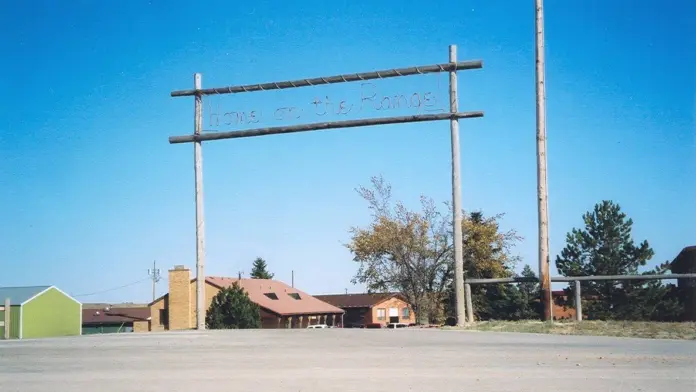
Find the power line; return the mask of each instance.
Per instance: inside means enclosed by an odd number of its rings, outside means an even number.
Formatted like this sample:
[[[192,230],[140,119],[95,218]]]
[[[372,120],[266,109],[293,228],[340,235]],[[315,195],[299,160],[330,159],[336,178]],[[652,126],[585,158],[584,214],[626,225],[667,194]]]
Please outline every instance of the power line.
[[[151,279],[151,277],[147,276],[149,277],[136,281],[120,286],[108,289],[90,293],[83,294],[73,295],[73,297],[82,297],[94,295],[108,292],[128,287]]]

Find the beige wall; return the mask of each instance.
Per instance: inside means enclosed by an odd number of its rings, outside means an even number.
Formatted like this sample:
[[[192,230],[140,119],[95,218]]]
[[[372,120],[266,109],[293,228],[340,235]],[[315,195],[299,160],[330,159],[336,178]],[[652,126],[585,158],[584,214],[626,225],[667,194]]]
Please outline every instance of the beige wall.
[[[164,296],[155,302],[150,305],[151,320],[150,323],[150,331],[163,331],[165,330],[167,320],[160,320],[160,310],[168,309],[168,296]]]
[[[373,324],[377,323],[385,325],[389,323],[389,308],[398,308],[399,320],[400,323],[415,323],[415,316],[411,307],[404,301],[397,297],[393,297],[377,304],[372,307],[371,311],[366,314],[365,321],[366,324]],[[405,318],[403,316],[403,308],[409,308],[409,317]],[[384,313],[385,317],[383,319],[379,319],[378,315],[379,313],[379,309],[384,309]]]
[[[190,302],[190,324],[189,328],[194,329],[196,326],[196,281],[191,282],[189,278]],[[213,299],[217,294],[220,290],[216,287],[206,282],[204,286],[204,290],[205,306],[206,311],[209,309]]]
[[[148,332],[149,330],[149,322],[147,321],[134,321],[133,324],[133,332],[139,333],[140,332]]]
[[[190,270],[182,266],[178,266],[169,271],[169,283],[168,330],[177,330],[188,329],[192,327],[190,310],[191,303],[190,280]]]

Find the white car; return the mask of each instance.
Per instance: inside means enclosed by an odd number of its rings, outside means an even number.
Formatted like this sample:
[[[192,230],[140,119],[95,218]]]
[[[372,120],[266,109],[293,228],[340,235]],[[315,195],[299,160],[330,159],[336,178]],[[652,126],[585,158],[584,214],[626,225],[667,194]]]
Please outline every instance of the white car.
[[[325,324],[318,324],[314,325],[310,325],[306,328],[311,329],[320,329],[329,328],[329,326]]]
[[[386,325],[386,328],[390,329],[403,328],[407,328],[408,326],[408,324],[404,323],[390,323]]]

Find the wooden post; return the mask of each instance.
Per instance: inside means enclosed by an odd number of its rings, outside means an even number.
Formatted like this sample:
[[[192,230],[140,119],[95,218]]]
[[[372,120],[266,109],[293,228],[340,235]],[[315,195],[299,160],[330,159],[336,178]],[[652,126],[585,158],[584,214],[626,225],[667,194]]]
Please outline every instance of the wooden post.
[[[204,271],[205,261],[205,230],[203,200],[202,155],[201,142],[197,140],[194,144],[195,197],[196,211],[196,308],[196,327],[199,331],[205,329],[206,310],[205,305],[205,275]],[[195,99],[194,122],[194,135],[200,135],[202,130],[202,94],[196,94]],[[194,76],[194,88],[199,91],[202,87],[201,74],[197,72]]]
[[[543,308],[543,316],[545,321],[553,321],[553,301],[551,293],[551,285],[549,269],[550,260],[549,253],[548,210],[547,167],[546,134],[546,112],[544,43],[543,0],[536,0],[536,106],[537,148],[537,182],[538,216],[538,249],[539,275]]]
[[[465,286],[466,307],[467,317],[467,322],[472,323],[474,322],[473,308],[472,301],[471,285],[467,283]]]
[[[5,298],[4,303],[4,332],[3,337],[6,341],[10,338],[11,318],[10,320],[11,306],[10,298]]]
[[[455,303],[457,323],[458,326],[462,326],[466,323],[465,316],[464,280],[463,259],[463,246],[461,192],[460,163],[459,123],[457,118],[450,119],[451,141],[452,167],[452,182],[454,249],[455,275]],[[458,110],[457,79],[456,70],[449,71],[449,82],[450,112],[455,114]],[[449,45],[449,63],[456,63],[457,55],[457,50],[456,45]]]
[[[575,280],[575,297],[576,317],[576,321],[582,321],[583,319],[582,309],[581,290],[581,285],[579,280]]]

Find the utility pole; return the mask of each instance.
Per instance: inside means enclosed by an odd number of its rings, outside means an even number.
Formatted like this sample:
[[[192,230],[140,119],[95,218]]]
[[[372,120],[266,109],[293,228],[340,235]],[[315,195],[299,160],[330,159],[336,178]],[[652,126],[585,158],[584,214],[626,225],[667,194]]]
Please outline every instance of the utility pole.
[[[541,299],[543,306],[543,315],[544,321],[553,321],[553,308],[549,268],[550,260],[549,254],[548,207],[547,168],[546,129],[546,106],[545,83],[545,60],[544,35],[543,0],[536,0],[536,108],[537,164],[538,227],[538,239],[539,277],[541,285]]]
[[[465,302],[463,261],[463,251],[462,212],[460,166],[460,154],[459,123],[457,118],[450,119],[451,140],[452,168],[452,190],[454,258],[455,266],[454,271],[455,275],[454,279],[455,287],[455,302],[457,325],[462,326],[466,323]],[[450,113],[458,113],[457,74],[455,69],[449,73],[449,83]],[[449,63],[457,63],[457,49],[456,45],[449,45]]]
[[[156,284],[161,278],[161,274],[160,269],[156,269],[156,261],[157,260],[153,261],[153,265],[152,269],[148,269],[148,276],[150,276],[152,281],[152,301],[154,302],[156,298]]]
[[[205,330],[206,311],[205,304],[205,226],[203,200],[202,154],[200,141],[194,142],[194,168],[195,190],[196,246],[196,329],[201,330]],[[202,96],[199,91],[202,89],[202,76],[199,72],[194,75],[194,88],[196,91],[194,109],[194,135],[201,135],[203,124],[202,111],[203,109]]]

